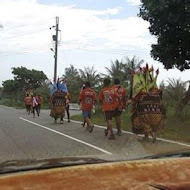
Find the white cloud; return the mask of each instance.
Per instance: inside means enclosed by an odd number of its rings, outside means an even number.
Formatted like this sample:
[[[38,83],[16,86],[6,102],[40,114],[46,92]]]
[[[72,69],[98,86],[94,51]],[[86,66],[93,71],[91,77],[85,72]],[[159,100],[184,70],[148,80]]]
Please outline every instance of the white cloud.
[[[139,6],[141,4],[141,0],[126,0],[127,3],[133,6]]]
[[[7,55],[8,59],[3,66],[8,68],[5,73],[11,72],[11,67],[15,66],[19,66],[23,63],[30,66],[32,61],[32,67],[47,71],[48,67],[44,68],[44,65],[51,65],[49,69],[53,67],[53,56],[49,49],[52,47],[52,36],[55,32],[54,29],[49,31],[49,27],[55,24],[55,17],[59,16],[60,20],[61,38],[62,42],[59,48],[59,58],[61,62],[64,58],[63,52],[70,51],[69,55],[66,60],[64,60],[64,65],[68,61],[67,65],[72,64],[80,68],[88,65],[86,64],[96,65],[101,73],[106,63],[109,68],[110,59],[121,58],[124,56],[131,56],[135,55],[140,58],[149,61],[150,65],[155,62],[149,57],[150,45],[155,39],[149,34],[148,29],[149,23],[144,21],[138,17],[130,17],[123,19],[121,19],[111,16],[119,14],[120,8],[100,10],[77,9],[75,5],[65,6],[39,4],[36,0],[0,0],[0,24],[4,26],[0,30],[0,38],[1,42],[0,51],[0,57]],[[29,54],[24,54],[23,59],[14,59],[11,55],[18,52],[27,52],[29,51],[36,51],[34,64],[31,59],[27,61],[27,56],[32,57]],[[83,57],[77,54],[80,58],[75,57],[71,52],[76,49],[91,50],[93,51],[82,51]],[[128,2],[138,5],[140,1],[128,0]],[[163,75],[160,75],[160,78],[167,77],[166,71],[163,71]],[[98,54],[98,58],[96,52],[103,52],[103,54]],[[4,80],[11,77],[6,78],[4,73],[4,78],[0,80]],[[43,59],[43,65],[41,62],[37,62],[38,59],[42,61]],[[61,66],[61,73],[65,69]],[[44,51],[48,52],[45,54],[40,54]],[[52,72],[48,71],[51,77]],[[19,60],[17,64],[15,62]],[[161,65],[159,67],[163,69]]]
[[[90,42],[95,46],[98,39],[99,40],[101,48],[128,48],[126,49],[135,48],[142,48],[149,49],[150,37],[147,29],[148,23],[137,17],[132,17],[124,19],[113,19],[109,16],[118,14],[120,8],[108,9],[99,11],[99,10],[78,9],[73,5],[69,6],[47,5],[40,4],[35,0],[2,0],[0,8],[0,22],[4,27],[3,31],[0,34],[0,38],[3,44],[0,48],[1,52],[11,52],[38,49],[49,49],[51,45],[51,37],[55,30],[50,31],[49,27],[55,23],[55,16],[60,16],[60,27],[62,35],[62,41],[70,44],[69,48],[76,46],[79,44],[85,44]],[[68,49],[68,45],[63,47]],[[95,48],[100,48],[97,45]]]

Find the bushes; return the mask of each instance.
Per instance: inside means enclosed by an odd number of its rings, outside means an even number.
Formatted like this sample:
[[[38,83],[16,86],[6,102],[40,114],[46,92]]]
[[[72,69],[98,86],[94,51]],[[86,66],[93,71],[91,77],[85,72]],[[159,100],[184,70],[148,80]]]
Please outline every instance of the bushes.
[[[1,99],[0,104],[10,107],[21,108],[25,108],[25,106],[23,102],[19,100],[15,101],[14,99]]]

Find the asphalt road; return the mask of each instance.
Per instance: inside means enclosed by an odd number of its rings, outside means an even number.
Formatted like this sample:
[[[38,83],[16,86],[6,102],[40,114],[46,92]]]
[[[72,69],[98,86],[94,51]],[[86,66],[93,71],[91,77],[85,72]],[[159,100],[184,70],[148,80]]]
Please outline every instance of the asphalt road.
[[[54,124],[52,119],[49,115],[49,110],[41,110],[40,117],[33,118],[33,116],[27,114],[25,110],[18,110],[11,108],[0,106],[0,162],[10,160],[33,159],[58,158],[69,156],[92,156],[94,157],[99,156],[106,159],[108,157],[113,159],[122,157],[128,159],[154,154],[158,154],[173,151],[178,151],[184,149],[190,149],[190,145],[161,140],[160,140],[153,144],[152,142],[137,141],[134,135],[123,133],[122,136],[118,137],[113,141],[107,139],[104,135],[104,129],[100,126],[95,127],[92,133],[86,131],[78,121],[78,123],[73,121],[69,124],[66,120],[63,124]],[[74,114],[78,114],[78,111],[70,111]]]

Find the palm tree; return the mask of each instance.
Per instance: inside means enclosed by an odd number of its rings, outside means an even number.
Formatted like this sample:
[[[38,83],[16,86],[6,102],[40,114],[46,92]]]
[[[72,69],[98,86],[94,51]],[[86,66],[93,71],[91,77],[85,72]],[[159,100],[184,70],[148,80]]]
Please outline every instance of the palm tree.
[[[190,83],[188,82],[190,81],[184,82],[179,79],[168,79],[168,85],[165,90],[166,92],[166,96],[168,95],[166,102],[167,101],[173,102],[171,103],[176,106],[176,110],[175,113],[178,117],[181,114],[184,108],[187,104],[190,99],[190,85],[189,86],[187,91],[187,84],[190,84]]]
[[[165,90],[171,101],[172,101],[178,104],[180,102],[184,95],[186,90],[186,83],[181,81],[180,79],[168,79],[168,85]]]
[[[132,76],[131,75],[131,71],[134,70],[132,71],[137,71],[140,66],[141,68],[141,66],[144,62],[145,61],[141,59],[140,61],[138,57],[137,59],[134,55],[132,59],[131,59],[127,57],[124,57],[122,60],[122,64],[124,65],[123,68],[125,75],[125,80],[130,81],[131,81]]]
[[[83,82],[89,81],[90,82],[92,87],[96,87],[100,84],[101,80],[100,74],[97,74],[97,70],[94,69],[94,67],[93,65],[90,69],[90,67],[86,67],[82,70],[83,69],[79,69],[80,77]]]
[[[115,61],[111,61],[111,68],[105,67],[106,71],[107,69],[108,74],[112,79],[117,78],[119,78],[122,82],[124,78],[124,64],[117,59]]]
[[[77,69],[73,67],[75,66],[71,65],[69,66],[71,67],[65,68],[65,75],[63,75],[67,78],[80,76],[79,75],[79,73]]]
[[[77,102],[78,100],[78,95],[82,86],[83,83],[81,79],[80,80],[80,76],[78,70],[72,65],[69,66],[71,67],[65,68],[65,75],[62,76],[67,79],[67,87],[72,97],[72,102]]]

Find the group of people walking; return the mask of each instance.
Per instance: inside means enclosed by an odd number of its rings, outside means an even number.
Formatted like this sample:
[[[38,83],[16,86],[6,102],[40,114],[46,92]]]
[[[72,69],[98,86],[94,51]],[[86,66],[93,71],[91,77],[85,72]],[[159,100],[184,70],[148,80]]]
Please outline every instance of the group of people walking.
[[[82,89],[79,96],[79,104],[81,104],[82,114],[84,121],[83,126],[86,122],[87,125],[86,130],[92,133],[94,126],[91,121],[91,114],[93,107],[97,104],[98,100],[101,105],[102,111],[104,115],[106,123],[107,123],[107,129],[104,130],[105,136],[108,136],[108,139],[113,140],[115,139],[115,135],[113,131],[112,123],[112,119],[115,118],[117,130],[116,135],[120,136],[122,134],[121,125],[121,114],[123,109],[125,109],[126,105],[126,96],[127,96],[125,88],[122,87],[118,78],[114,79],[114,85],[111,85],[111,81],[109,78],[105,78],[107,79],[104,79],[104,86],[102,90],[100,92],[98,96],[97,95],[94,90],[90,87],[90,82],[88,81],[86,82],[84,87]]]
[[[111,86],[111,80],[108,78],[104,78],[104,85],[99,94],[97,95],[95,91],[91,87],[90,81],[85,82],[80,92],[78,102],[81,106],[82,114],[84,121],[83,126],[87,125],[86,128],[87,131],[92,132],[94,127],[93,123],[91,121],[91,115],[92,111],[97,105],[101,105],[102,111],[104,115],[106,123],[107,123],[107,127],[104,132],[108,139],[113,140],[115,139],[115,135],[113,131],[112,120],[114,117],[117,130],[116,135],[120,136],[122,134],[121,125],[121,117],[122,111],[126,106],[126,98],[127,96],[125,88],[122,87],[118,78],[115,78],[113,82],[115,84]],[[24,100],[26,108],[28,114],[33,113],[34,118],[36,112],[39,117],[41,105],[43,101],[42,95],[31,95],[27,94]],[[71,95],[69,94],[65,83],[61,84],[59,80],[59,85],[51,84],[51,90],[52,94],[56,92],[59,88],[66,94],[65,99],[65,108],[67,114],[68,122],[70,122],[69,103],[71,99]]]
[[[27,113],[29,114],[32,113],[34,118],[36,114],[39,116],[41,108],[41,103],[42,105],[43,100],[42,96],[40,94],[38,95],[33,94],[33,95],[26,94],[26,98],[25,96],[24,101]]]

